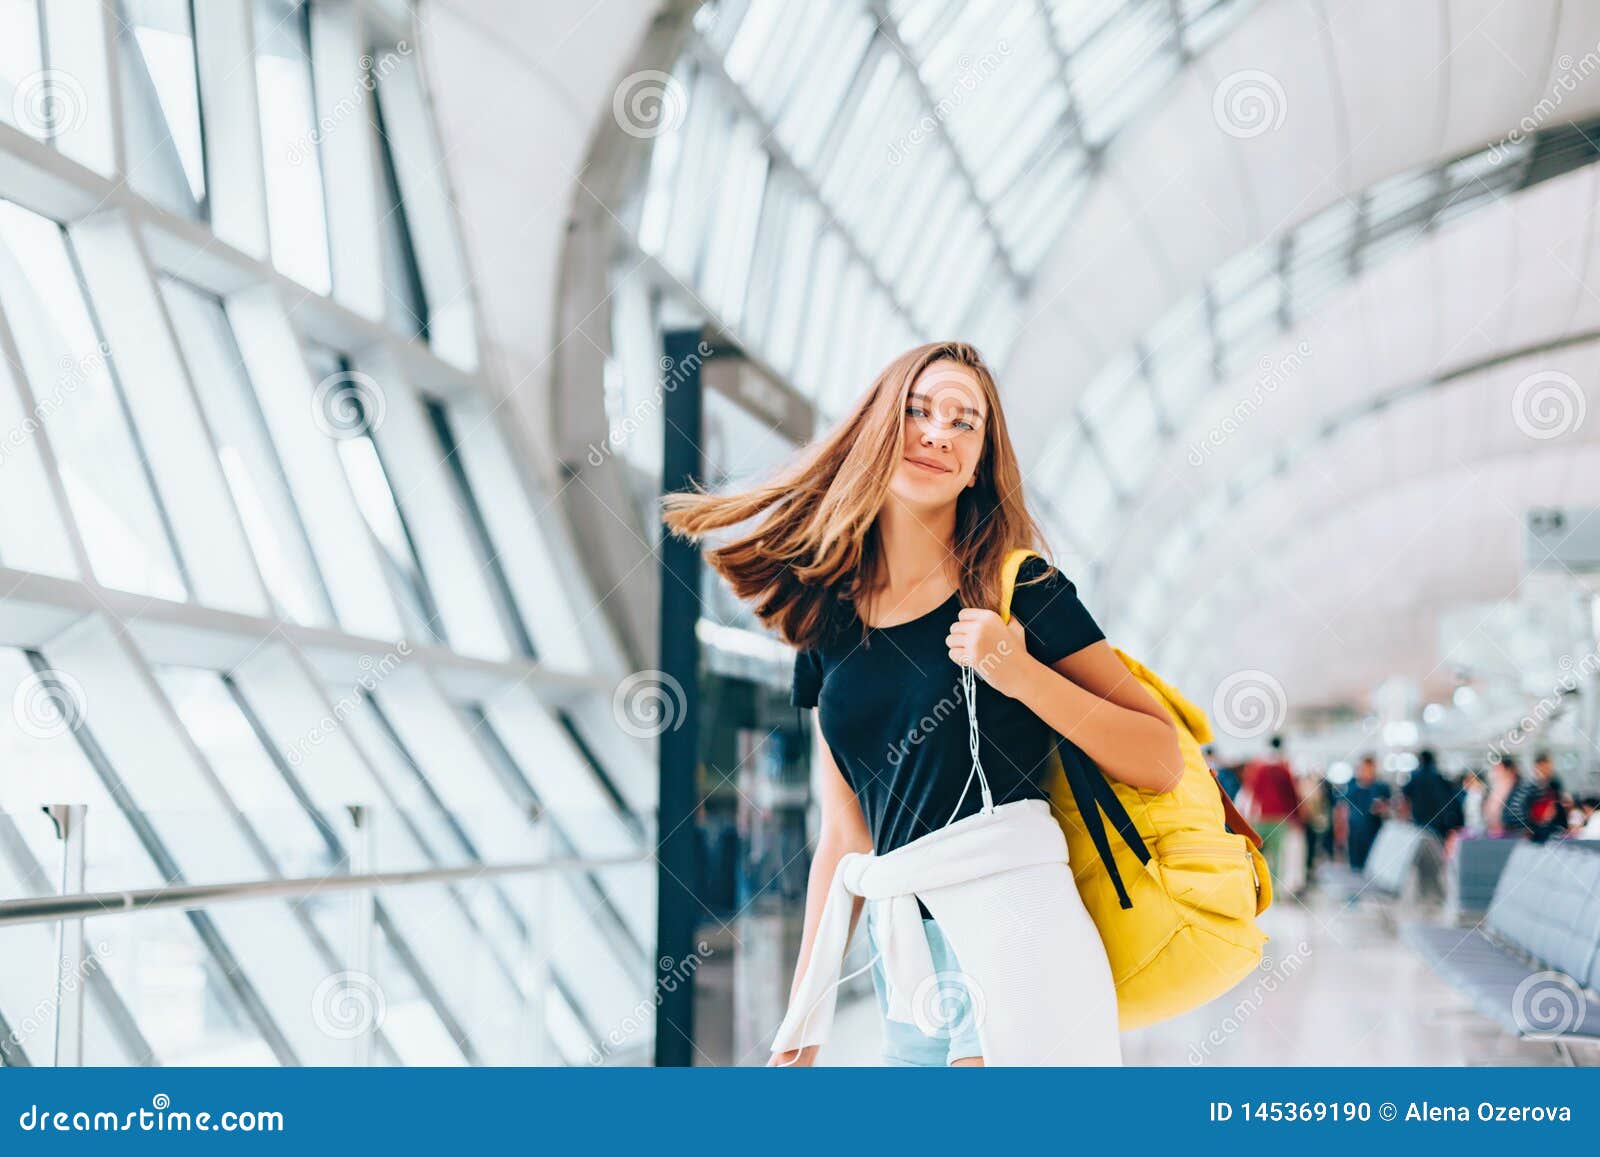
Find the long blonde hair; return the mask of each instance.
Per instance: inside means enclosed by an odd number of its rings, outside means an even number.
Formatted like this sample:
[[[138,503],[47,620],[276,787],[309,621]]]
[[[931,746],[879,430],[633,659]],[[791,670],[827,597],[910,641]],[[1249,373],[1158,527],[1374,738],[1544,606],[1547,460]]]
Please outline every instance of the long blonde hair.
[[[1008,434],[994,378],[976,348],[960,341],[920,345],[898,356],[881,371],[850,412],[822,439],[805,447],[770,482],[736,494],[717,495],[698,490],[664,495],[664,523],[670,532],[692,540],[765,514],[759,523],[704,556],[742,601],[753,603],[757,617],[795,647],[817,646],[834,626],[886,582],[875,522],[901,458],[908,396],[919,375],[933,363],[947,361],[971,370],[987,401],[984,443],[973,484],[958,496],[953,551],[959,564],[961,602],[974,608],[998,605],[1000,565],[1009,549],[1026,546],[1048,556],[1042,529],[1024,506],[1021,472]]]

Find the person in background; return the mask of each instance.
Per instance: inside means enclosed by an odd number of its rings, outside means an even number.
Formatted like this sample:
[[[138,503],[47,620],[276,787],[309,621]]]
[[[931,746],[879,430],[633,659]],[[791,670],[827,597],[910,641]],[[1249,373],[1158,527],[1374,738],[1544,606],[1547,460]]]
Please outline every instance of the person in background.
[[[1476,771],[1469,770],[1462,778],[1463,832],[1467,835],[1479,836],[1485,833],[1485,806],[1487,789],[1482,776]]]
[[[1299,813],[1300,821],[1306,832],[1305,866],[1307,883],[1313,880],[1317,861],[1326,853],[1332,826],[1330,809],[1324,789],[1327,783],[1323,773],[1316,772],[1306,775],[1299,785],[1301,802]]]
[[[1555,772],[1553,760],[1547,751],[1540,751],[1535,755],[1532,780],[1526,785],[1525,802],[1522,812],[1525,826],[1535,842],[1544,842],[1554,835],[1564,832],[1567,826],[1563,787]]]
[[[1321,812],[1325,820],[1325,827],[1321,830],[1322,855],[1328,862],[1335,861],[1338,838],[1338,791],[1325,772],[1319,776],[1318,791],[1321,801]]]
[[[1291,769],[1284,758],[1282,737],[1276,735],[1271,738],[1269,756],[1246,765],[1242,778],[1242,790],[1248,793],[1249,799],[1246,815],[1262,837],[1262,850],[1273,878],[1299,879],[1298,870],[1290,874],[1282,860],[1281,851],[1291,825],[1297,824],[1300,799]],[[1299,889],[1290,887],[1291,893]]]
[[[1588,840],[1600,840],[1600,797],[1590,797],[1583,802],[1582,809],[1585,816],[1585,822],[1577,838]]]
[[[1445,779],[1438,769],[1436,755],[1431,749],[1424,749],[1418,753],[1418,765],[1402,789],[1412,823],[1431,830],[1443,840],[1453,828],[1461,826],[1464,817],[1459,788]]]
[[[1352,781],[1345,786],[1343,800],[1347,826],[1347,845],[1350,867],[1358,873],[1363,870],[1378,832],[1389,811],[1392,792],[1389,784],[1379,780],[1375,757],[1369,754],[1362,757]]]
[[[1212,767],[1219,783],[1230,798],[1236,798],[1240,789],[1241,783],[1240,768],[1236,765],[1222,765],[1215,762],[1215,747],[1208,746],[1205,751],[1208,764]]]
[[[1494,757],[1490,765],[1490,783],[1484,806],[1484,823],[1486,833],[1493,838],[1518,834],[1521,826],[1515,810],[1519,803],[1521,777],[1513,758],[1506,752]]]

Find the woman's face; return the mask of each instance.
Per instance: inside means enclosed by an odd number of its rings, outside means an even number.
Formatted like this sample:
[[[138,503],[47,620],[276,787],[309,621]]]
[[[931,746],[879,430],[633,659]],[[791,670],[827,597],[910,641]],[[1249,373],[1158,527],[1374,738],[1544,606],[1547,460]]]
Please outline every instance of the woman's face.
[[[909,507],[934,510],[953,503],[972,482],[983,455],[987,407],[982,388],[972,370],[950,361],[937,361],[926,367],[912,386],[907,398],[901,459],[889,484],[892,492]]]

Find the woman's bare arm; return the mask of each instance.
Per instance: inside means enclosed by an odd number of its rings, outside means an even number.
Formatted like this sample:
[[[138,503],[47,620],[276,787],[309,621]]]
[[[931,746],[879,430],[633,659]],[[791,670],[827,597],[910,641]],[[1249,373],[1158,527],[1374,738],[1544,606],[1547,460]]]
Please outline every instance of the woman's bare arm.
[[[1148,691],[1132,675],[1107,642],[1102,640],[1091,644],[1049,666],[1032,660],[1028,663],[1015,695],[1050,726],[1077,746],[1109,776],[1144,790],[1163,792],[1173,789],[1182,777],[1184,764],[1174,725]]]
[[[814,738],[819,766],[821,823],[818,843],[809,873],[803,935],[790,992],[791,1002],[809,961],[817,929],[835,870],[840,859],[849,852],[870,852],[872,847],[870,833],[855,794],[843,777],[821,732],[820,723],[814,722]],[[773,1054],[770,1064],[791,1063],[808,1066],[814,1059],[818,1047]],[[853,932],[861,911],[861,899],[854,898],[849,928]]]

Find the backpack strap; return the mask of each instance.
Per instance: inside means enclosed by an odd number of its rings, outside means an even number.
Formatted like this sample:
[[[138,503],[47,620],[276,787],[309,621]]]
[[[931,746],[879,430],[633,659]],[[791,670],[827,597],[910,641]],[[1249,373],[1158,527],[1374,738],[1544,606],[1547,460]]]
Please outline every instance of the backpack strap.
[[[1102,773],[1094,776],[1082,776],[1085,792],[1080,792],[1071,773],[1067,778],[1092,837],[1101,826],[1098,814],[1089,818],[1094,809],[1083,807],[1085,797],[1098,800],[1124,840],[1144,864],[1150,857],[1130,818]],[[1167,682],[1119,648],[1112,648],[1124,665],[1151,690],[1200,744],[1208,743],[1212,737],[1209,721],[1201,710]],[[1002,567],[1000,613],[1003,622],[1008,620],[1016,579],[1022,562],[1037,553],[1027,548],[1017,548],[1008,553]],[[1211,775],[1219,794],[1228,829],[1245,837],[1259,849],[1264,840],[1238,810],[1233,800],[1212,771]],[[1102,839],[1095,839],[1096,846],[1105,860],[1121,899],[1124,895],[1118,872],[1107,851],[1101,848]],[[1062,752],[1063,769],[1071,769],[1075,762]]]
[[[1144,866],[1149,864],[1151,854],[1125,807],[1104,775],[1083,752],[1064,737],[1057,735],[1057,752],[1066,780],[1086,829],[1110,877],[1122,909],[1131,909],[1133,905],[1112,852],[1104,821],[1108,817],[1118,835]],[[1002,568],[999,613],[1003,621],[1009,621],[1012,598],[1020,565],[1036,551],[1018,547],[1007,555]]]

